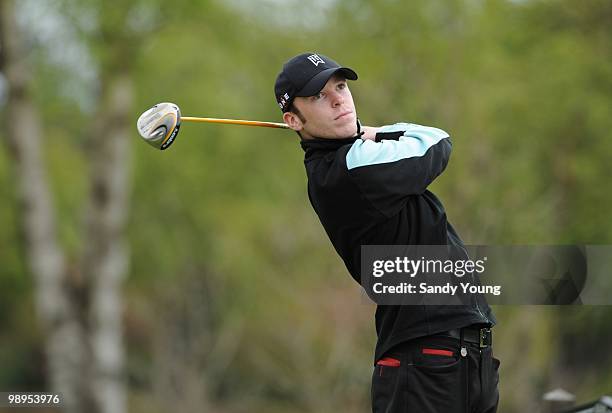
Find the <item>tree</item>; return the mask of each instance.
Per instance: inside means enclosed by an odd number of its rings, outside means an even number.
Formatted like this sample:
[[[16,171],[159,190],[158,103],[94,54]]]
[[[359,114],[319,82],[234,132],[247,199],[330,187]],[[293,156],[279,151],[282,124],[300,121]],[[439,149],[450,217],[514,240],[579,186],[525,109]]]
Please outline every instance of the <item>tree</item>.
[[[76,259],[70,259],[57,238],[57,219],[43,158],[44,129],[32,97],[32,74],[26,58],[27,54],[15,17],[12,0],[1,0],[0,5],[0,39],[2,70],[6,78],[9,90],[6,111],[6,135],[18,192],[21,214],[20,218],[29,268],[35,280],[36,309],[46,338],[45,347],[51,391],[62,393],[67,412],[125,412],[126,398],[123,374],[124,355],[121,322],[121,285],[126,273],[128,260],[123,238],[129,191],[128,179],[129,161],[128,129],[131,124],[128,118],[132,101],[132,88],[129,59],[124,59],[134,41],[126,29],[124,10],[108,6],[97,11],[113,16],[99,15],[98,33],[105,41],[101,50],[99,103],[89,138],[90,189],[86,209],[83,247]]]

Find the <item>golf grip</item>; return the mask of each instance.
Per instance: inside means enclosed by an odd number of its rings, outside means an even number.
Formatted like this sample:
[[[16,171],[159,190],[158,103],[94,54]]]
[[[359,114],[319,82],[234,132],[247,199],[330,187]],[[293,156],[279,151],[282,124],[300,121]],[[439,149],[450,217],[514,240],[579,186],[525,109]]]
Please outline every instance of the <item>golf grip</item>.
[[[282,128],[287,129],[290,127],[283,123],[268,122],[258,121],[240,120],[230,119],[208,118],[196,117],[185,117],[181,116],[180,121],[191,122],[218,123],[223,124],[230,124],[250,126],[254,126],[276,128]]]

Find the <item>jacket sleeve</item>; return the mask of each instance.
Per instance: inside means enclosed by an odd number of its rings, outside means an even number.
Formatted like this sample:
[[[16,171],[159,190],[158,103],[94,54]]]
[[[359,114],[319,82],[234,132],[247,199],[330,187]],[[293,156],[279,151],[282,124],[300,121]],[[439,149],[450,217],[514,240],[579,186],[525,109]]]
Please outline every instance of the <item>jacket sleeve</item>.
[[[352,144],[346,154],[346,164],[349,174],[359,187],[365,197],[381,212],[387,216],[393,216],[404,206],[408,196],[423,193],[434,179],[443,172],[449,160],[451,149],[450,136],[444,131],[437,128],[405,123],[383,126],[376,136],[376,141],[359,139]]]

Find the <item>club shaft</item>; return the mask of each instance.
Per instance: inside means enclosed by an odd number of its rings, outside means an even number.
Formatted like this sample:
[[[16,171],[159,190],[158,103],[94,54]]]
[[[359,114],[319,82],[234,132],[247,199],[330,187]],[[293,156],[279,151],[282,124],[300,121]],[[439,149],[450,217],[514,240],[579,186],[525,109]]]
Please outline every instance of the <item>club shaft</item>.
[[[250,126],[254,126],[276,128],[282,128],[286,129],[290,127],[283,123],[268,122],[258,121],[242,120],[230,119],[210,118],[196,117],[187,117],[181,116],[181,121],[186,122],[198,122],[209,123],[230,124]]]

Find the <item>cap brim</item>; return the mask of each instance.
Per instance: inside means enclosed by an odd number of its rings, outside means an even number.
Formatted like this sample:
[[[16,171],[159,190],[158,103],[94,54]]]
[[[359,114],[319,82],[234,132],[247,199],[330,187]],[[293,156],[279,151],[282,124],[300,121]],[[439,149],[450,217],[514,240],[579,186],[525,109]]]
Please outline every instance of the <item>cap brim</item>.
[[[336,68],[330,68],[322,71],[313,77],[301,90],[297,92],[295,96],[305,97],[314,95],[318,93],[324,87],[327,82],[335,73],[340,72],[346,79],[353,80],[357,80],[358,76],[352,69],[344,67],[340,67]]]

